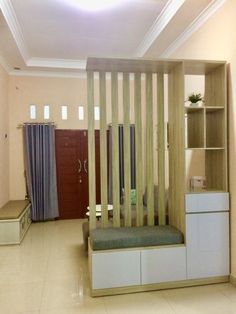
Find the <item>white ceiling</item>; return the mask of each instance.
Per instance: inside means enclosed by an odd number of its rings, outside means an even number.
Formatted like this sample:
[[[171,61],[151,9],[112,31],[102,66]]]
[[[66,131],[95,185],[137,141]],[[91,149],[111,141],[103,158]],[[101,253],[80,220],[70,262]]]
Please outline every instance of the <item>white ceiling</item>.
[[[87,57],[116,57],[125,58],[144,57],[149,58],[168,57],[206,21],[227,0],[126,0],[118,6],[103,11],[95,12],[83,11],[74,5],[76,0],[0,0],[0,63],[6,68],[9,73],[31,75],[38,75],[43,73],[47,75],[77,75],[84,70]]]

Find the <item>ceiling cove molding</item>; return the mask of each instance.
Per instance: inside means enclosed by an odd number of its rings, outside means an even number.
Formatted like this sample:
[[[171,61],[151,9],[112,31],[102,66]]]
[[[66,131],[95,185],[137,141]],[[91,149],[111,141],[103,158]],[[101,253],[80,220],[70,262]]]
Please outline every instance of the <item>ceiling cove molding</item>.
[[[14,9],[10,0],[0,0],[0,7],[8,25],[14,38],[22,57],[26,63],[29,58],[29,54],[21,28],[21,27],[16,16]]]
[[[79,60],[63,59],[43,58],[38,58],[32,57],[26,62],[27,66],[38,67],[55,68],[74,69],[85,70],[86,66],[86,60]]]
[[[137,57],[143,57],[144,55],[153,43],[165,28],[170,21],[184,3],[186,1],[184,0],[169,0],[158,17],[157,18],[144,37],[142,41],[139,45],[135,53],[136,58]]]
[[[81,73],[66,72],[42,71],[38,71],[32,70],[34,71],[24,70],[21,71],[17,70],[13,70],[9,72],[9,75],[14,76],[33,77],[39,77],[58,78],[74,78],[85,79],[87,78],[86,71],[80,72]]]
[[[190,38],[192,34],[198,30],[218,9],[227,1],[225,0],[213,0],[200,14],[185,30],[182,34],[177,37],[172,43],[160,56],[160,57],[167,58],[173,54],[176,50]]]

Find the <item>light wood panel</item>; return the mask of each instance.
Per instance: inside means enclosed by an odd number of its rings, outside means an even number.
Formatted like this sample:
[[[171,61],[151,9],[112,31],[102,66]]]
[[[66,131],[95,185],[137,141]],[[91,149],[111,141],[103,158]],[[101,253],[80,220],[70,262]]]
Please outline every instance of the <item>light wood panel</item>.
[[[107,116],[106,103],[106,73],[104,72],[100,72],[99,74],[99,78],[100,110],[100,168],[101,190],[101,213],[102,227],[107,227],[108,223],[108,215],[107,204],[108,198],[107,169],[107,121],[106,114]]]
[[[135,153],[136,175],[136,225],[138,226],[142,226],[143,224],[143,203],[142,199],[143,193],[143,176],[142,171],[143,167],[142,148],[142,127],[141,104],[141,74],[136,72],[135,76],[134,89],[134,100],[135,122]]]
[[[187,108],[187,140],[187,147],[190,148],[204,148],[205,144],[204,143],[204,138],[205,134],[204,129],[204,108]]]
[[[157,76],[157,118],[158,124],[157,122],[158,132],[158,219],[159,225],[165,225],[166,223],[165,200],[165,145],[164,122],[164,76],[162,73],[158,73]],[[156,194],[155,197],[157,197]]]
[[[112,97],[111,101],[112,105],[112,187],[113,209],[113,223],[114,227],[120,227],[120,201],[119,168],[119,157],[118,134],[118,76],[117,72],[112,72],[111,75],[111,93]]]
[[[88,58],[87,63],[86,70],[115,72],[139,73],[156,73],[158,72],[167,73],[176,65],[177,65],[179,61],[162,59],[158,60],[157,59],[153,60],[130,59],[98,58]]]
[[[208,73],[205,77],[205,106],[226,106],[226,100],[227,102],[226,95],[226,65],[224,64],[220,66],[219,66]]]
[[[224,165],[225,151],[224,149],[220,150],[207,150],[205,153],[206,162],[205,160],[206,184],[207,191],[208,190],[215,190],[224,191],[226,186],[225,176],[224,172],[224,168],[222,166]]]
[[[227,156],[227,102],[226,85],[227,83],[226,64],[217,67],[208,73],[205,78],[205,94],[206,116],[206,148],[213,148],[210,150],[208,149],[206,153],[206,179],[207,189],[214,189],[227,191],[228,187],[228,176],[227,169],[228,165]],[[223,150],[214,150],[214,148],[223,148]]]
[[[124,197],[125,219],[125,226],[131,226],[131,199],[130,195],[131,181],[131,173],[130,168],[131,170],[130,155],[130,93],[129,74],[124,72],[123,77],[123,115],[124,125],[123,129],[124,135]]]
[[[224,147],[224,116],[225,112],[224,109],[216,109],[212,110],[210,109],[206,109],[206,147]]]
[[[150,73],[146,73],[146,175],[147,193],[147,197],[148,219],[148,225],[154,225],[154,197],[153,174],[153,97],[152,74]]]
[[[89,174],[89,211],[90,209],[89,226],[90,230],[96,228],[96,191],[95,184],[96,180],[95,175],[95,142],[94,119],[94,74],[91,70],[87,74],[87,91],[88,121],[88,148],[89,146],[88,152]]]
[[[168,77],[168,90],[169,112],[169,223],[180,230],[185,234],[185,221],[184,200],[185,186],[184,188],[185,176],[185,165],[184,142],[184,72],[183,63],[179,63],[171,72]]]

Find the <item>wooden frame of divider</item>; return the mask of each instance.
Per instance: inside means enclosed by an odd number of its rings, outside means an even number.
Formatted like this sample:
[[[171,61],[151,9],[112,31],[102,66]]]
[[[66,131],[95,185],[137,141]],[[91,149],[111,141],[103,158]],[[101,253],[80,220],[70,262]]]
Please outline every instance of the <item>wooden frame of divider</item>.
[[[157,155],[158,163],[158,206],[159,224],[164,225],[166,221],[165,204],[165,141],[164,118],[164,74],[168,75],[168,126],[169,184],[168,209],[169,223],[185,233],[185,195],[186,191],[185,180],[185,148],[185,141],[184,118],[186,114],[192,119],[193,110],[187,111],[184,104],[184,75],[205,75],[205,105],[203,109],[204,119],[198,115],[194,116],[193,127],[197,126],[203,121],[204,126],[203,139],[204,147],[199,148],[205,150],[205,164],[208,188],[226,192],[228,187],[227,164],[226,111],[226,63],[221,61],[177,60],[140,60],[89,58],[87,64],[88,94],[89,183],[90,229],[96,228],[95,193],[95,180],[94,115],[94,72],[99,72],[100,113],[101,117],[100,123],[101,157],[101,193],[102,215],[102,226],[106,227],[108,222],[107,201],[108,190],[107,179],[107,140],[106,133],[107,129],[106,78],[108,72],[111,76],[112,144],[113,226],[119,228],[121,224],[120,213],[120,206],[118,144],[118,133],[119,115],[118,104],[122,100],[118,99],[118,75],[122,75],[123,97],[122,96],[123,108],[124,140],[125,145],[124,162],[125,173],[124,177],[125,187],[124,207],[125,211],[124,226],[131,226],[130,185],[130,132],[129,127],[131,123],[129,116],[130,106],[130,86],[131,74],[134,74],[134,112],[136,145],[135,150],[136,172],[136,226],[142,226],[144,222],[143,211],[143,203],[142,199],[144,190],[143,166],[146,165],[147,204],[148,210],[148,225],[154,225],[154,209],[153,194],[154,181],[153,138],[153,107],[154,103],[153,74],[157,77],[157,117],[158,151]],[[211,114],[214,110],[218,129],[215,133],[215,125],[211,121]],[[143,76],[145,80],[145,98],[141,94],[141,88]],[[142,117],[142,111],[143,101],[146,105],[146,117]],[[211,147],[214,141],[218,142],[215,147]],[[146,135],[144,144],[142,134]],[[191,137],[193,129],[188,133]]]

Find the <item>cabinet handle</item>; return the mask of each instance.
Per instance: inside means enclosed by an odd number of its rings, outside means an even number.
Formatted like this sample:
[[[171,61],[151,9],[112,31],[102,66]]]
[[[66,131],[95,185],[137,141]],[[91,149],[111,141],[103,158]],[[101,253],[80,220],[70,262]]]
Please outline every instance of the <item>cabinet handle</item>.
[[[78,159],[79,168],[78,169],[78,173],[80,173],[82,169],[82,164],[80,159]]]
[[[88,173],[86,165],[87,165],[87,160],[84,160],[84,170],[87,174]]]

